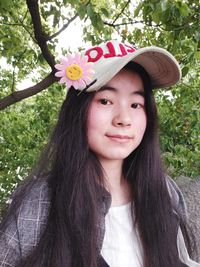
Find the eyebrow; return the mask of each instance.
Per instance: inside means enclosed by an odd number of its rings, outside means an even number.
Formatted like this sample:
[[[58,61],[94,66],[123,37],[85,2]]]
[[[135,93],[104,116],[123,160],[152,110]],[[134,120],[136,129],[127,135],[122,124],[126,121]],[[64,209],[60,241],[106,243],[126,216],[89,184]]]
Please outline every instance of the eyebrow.
[[[98,90],[101,92],[102,91],[106,91],[106,90],[115,92],[119,91],[115,88],[110,86],[106,86],[106,85],[102,87]],[[143,97],[145,96],[145,94],[143,90],[137,90],[139,91],[132,92],[131,95],[139,95]]]

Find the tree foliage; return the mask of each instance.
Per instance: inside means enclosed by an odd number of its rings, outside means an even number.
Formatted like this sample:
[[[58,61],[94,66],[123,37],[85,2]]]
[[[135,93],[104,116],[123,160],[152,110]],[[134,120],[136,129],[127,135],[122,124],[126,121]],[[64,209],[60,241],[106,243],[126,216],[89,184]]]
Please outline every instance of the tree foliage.
[[[54,68],[59,35],[72,23],[78,19],[82,21],[82,39],[93,44],[110,39],[114,36],[133,43],[137,46],[157,45],[165,48],[174,54],[180,63],[182,69],[183,79],[178,85],[165,91],[157,90],[156,95],[159,109],[161,141],[164,159],[169,172],[174,176],[182,174],[195,177],[200,174],[200,138],[199,134],[200,124],[200,95],[199,91],[200,85],[199,75],[200,71],[200,34],[199,30],[200,20],[200,6],[198,0],[146,0],[142,1],[102,0],[40,0],[0,0],[0,52],[1,60],[0,69],[1,73],[0,80],[0,104],[1,114],[0,121],[1,125],[0,144],[0,198],[2,203],[11,191],[26,174],[34,163],[40,151],[47,141],[48,136],[55,122],[60,104],[65,96],[64,88],[60,88],[56,83],[55,72]],[[31,77],[36,85],[18,91],[18,84],[25,79]],[[65,42],[70,44],[70,35]],[[63,51],[67,52],[64,46]]]

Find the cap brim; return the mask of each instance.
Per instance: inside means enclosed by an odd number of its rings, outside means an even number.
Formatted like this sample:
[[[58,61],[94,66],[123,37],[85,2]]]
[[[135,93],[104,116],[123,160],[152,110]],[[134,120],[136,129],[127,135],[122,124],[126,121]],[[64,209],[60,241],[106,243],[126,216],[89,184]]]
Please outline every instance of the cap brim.
[[[134,56],[133,61],[143,66],[148,73],[151,79],[153,89],[154,88],[161,88],[168,87],[174,85],[180,80],[181,76],[181,72],[180,67],[178,63],[174,57],[167,51],[164,49],[157,47],[145,47],[147,48],[142,48],[137,51],[138,54]]]
[[[152,85],[152,88],[162,88],[171,86],[176,84],[180,80],[181,76],[181,72],[179,64],[176,60],[169,52],[164,49],[154,46],[150,47],[141,48],[123,58],[115,57],[113,60],[112,64],[108,63],[101,67],[101,69],[97,71],[95,77],[97,81],[87,89],[88,92],[95,91],[99,89],[103,86],[117,74],[128,62],[133,61],[141,65],[146,70],[150,77]]]

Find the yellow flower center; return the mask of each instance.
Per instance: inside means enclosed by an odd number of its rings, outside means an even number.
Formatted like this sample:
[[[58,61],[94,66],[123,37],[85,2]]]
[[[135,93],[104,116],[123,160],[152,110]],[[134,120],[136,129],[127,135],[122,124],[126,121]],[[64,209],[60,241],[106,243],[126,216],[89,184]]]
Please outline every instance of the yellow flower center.
[[[77,80],[81,78],[83,74],[83,70],[82,69],[79,65],[75,64],[72,64],[66,68],[66,75],[69,79],[73,80]]]

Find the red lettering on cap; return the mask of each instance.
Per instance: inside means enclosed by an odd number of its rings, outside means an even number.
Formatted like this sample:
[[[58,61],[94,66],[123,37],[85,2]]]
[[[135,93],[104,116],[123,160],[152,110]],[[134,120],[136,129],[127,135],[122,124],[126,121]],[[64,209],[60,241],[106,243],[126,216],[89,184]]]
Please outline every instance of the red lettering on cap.
[[[109,51],[109,53],[105,54],[104,53],[104,58],[116,57],[116,54],[115,49],[112,42],[108,42],[106,45]]]
[[[103,51],[101,47],[94,47],[86,51],[85,55],[89,56],[88,57],[88,62],[95,62],[99,60],[103,55]],[[92,57],[91,54],[92,51],[96,51],[97,54],[96,57]]]
[[[126,45],[124,46],[128,48],[127,51],[127,52],[132,53],[136,51],[136,49],[135,48],[128,45]]]
[[[120,43],[119,46],[121,52],[122,53],[117,55],[118,57],[122,57],[128,54],[123,44]]]
[[[128,45],[125,45],[121,43],[119,44],[119,48],[121,53],[117,54],[116,53],[115,47],[113,43],[112,42],[108,42],[106,45],[108,49],[109,52],[104,54],[104,52],[102,48],[98,46],[92,48],[87,50],[85,54],[86,55],[88,56],[88,62],[96,62],[103,56],[104,58],[121,57],[125,56],[129,53],[132,53],[136,51],[136,49],[135,48]],[[96,55],[94,56],[92,56],[92,52],[95,52]]]

